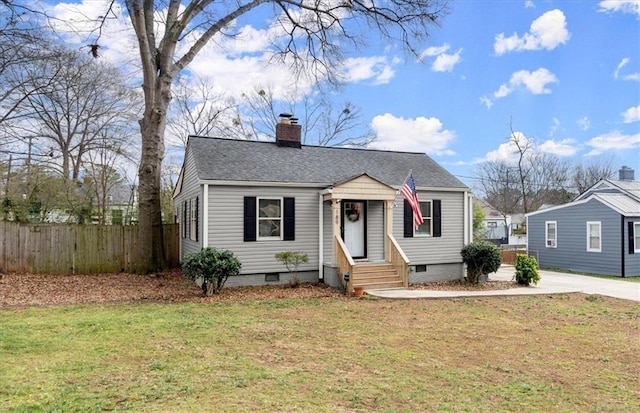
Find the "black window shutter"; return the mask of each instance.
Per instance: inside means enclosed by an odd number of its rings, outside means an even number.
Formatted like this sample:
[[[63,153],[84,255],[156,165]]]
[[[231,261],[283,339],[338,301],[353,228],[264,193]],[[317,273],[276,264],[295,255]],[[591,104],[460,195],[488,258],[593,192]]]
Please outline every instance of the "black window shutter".
[[[199,197],[196,197],[195,202],[195,213],[196,217],[195,234],[195,240],[198,241],[199,241],[199,222],[200,224],[199,217]]]
[[[433,237],[441,237],[441,200],[432,200],[433,210]]]
[[[632,222],[628,222],[628,250],[629,254],[634,254],[635,250],[634,239],[634,223]]]
[[[404,227],[404,237],[413,237],[413,211],[409,203],[404,199],[404,213],[403,217]]]
[[[244,242],[256,241],[256,228],[257,224],[256,203],[256,197],[244,197]]]
[[[288,241],[295,240],[295,198],[288,197],[290,198],[285,197],[283,201],[284,201],[283,210],[283,240]]]
[[[183,204],[183,220],[182,225],[183,223],[183,229],[182,234],[183,232],[183,238],[187,238],[187,222],[188,224],[187,217],[187,201],[184,201]]]

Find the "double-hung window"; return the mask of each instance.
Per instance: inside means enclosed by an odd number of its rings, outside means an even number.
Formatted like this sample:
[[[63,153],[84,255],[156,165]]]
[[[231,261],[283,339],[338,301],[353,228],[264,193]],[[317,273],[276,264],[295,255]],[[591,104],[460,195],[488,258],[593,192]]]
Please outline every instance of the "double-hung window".
[[[199,197],[189,199],[190,208],[189,215],[190,218],[189,223],[189,239],[193,241],[198,241],[198,217],[199,201]]]
[[[432,205],[431,201],[420,201],[420,208],[423,220],[423,222],[420,226],[415,229],[415,236],[432,236]]]
[[[273,239],[282,240],[282,198],[258,198],[258,239]]]
[[[601,252],[601,222],[587,222],[587,251],[594,252]]]
[[[545,221],[545,237],[546,241],[545,246],[548,248],[557,248],[557,221]]]

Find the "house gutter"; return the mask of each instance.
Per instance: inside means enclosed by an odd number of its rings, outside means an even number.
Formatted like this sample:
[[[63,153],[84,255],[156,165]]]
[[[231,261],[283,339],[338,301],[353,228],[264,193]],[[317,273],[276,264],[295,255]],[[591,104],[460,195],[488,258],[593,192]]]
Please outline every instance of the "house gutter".
[[[319,250],[318,261],[319,259],[318,266],[318,272],[319,280],[322,284],[324,282],[323,265],[324,258],[323,243],[323,191],[319,191],[319,202],[318,206],[319,216],[318,220],[319,224],[319,232],[318,230],[319,238],[319,245],[318,252]]]
[[[208,245],[208,222],[209,224],[208,215],[208,197],[209,189],[208,191],[209,185],[204,183],[203,188],[203,216],[202,223],[203,221],[202,228],[202,248],[206,248]]]

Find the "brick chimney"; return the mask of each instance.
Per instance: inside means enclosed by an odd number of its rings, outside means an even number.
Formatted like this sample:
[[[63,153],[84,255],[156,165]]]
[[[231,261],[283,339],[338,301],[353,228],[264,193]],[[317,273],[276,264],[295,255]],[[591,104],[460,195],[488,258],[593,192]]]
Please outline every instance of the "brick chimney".
[[[301,148],[301,126],[297,122],[298,119],[287,113],[282,113],[280,116],[280,122],[276,126],[276,142],[278,146],[285,147]]]
[[[635,179],[634,173],[634,169],[631,168],[623,165],[619,171],[619,180],[624,181],[634,181]]]

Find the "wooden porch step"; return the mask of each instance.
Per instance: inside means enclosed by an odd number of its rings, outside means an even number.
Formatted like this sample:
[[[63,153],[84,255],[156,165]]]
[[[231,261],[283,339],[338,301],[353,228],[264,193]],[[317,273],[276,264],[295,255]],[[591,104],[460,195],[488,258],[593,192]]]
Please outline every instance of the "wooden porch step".
[[[399,281],[380,282],[353,283],[354,288],[357,287],[361,287],[367,290],[387,289],[402,288],[404,287],[402,281],[398,280]]]
[[[378,289],[399,288],[403,287],[402,277],[398,274],[392,264],[388,263],[357,263],[354,271],[352,283],[353,287],[362,287],[365,289]]]

